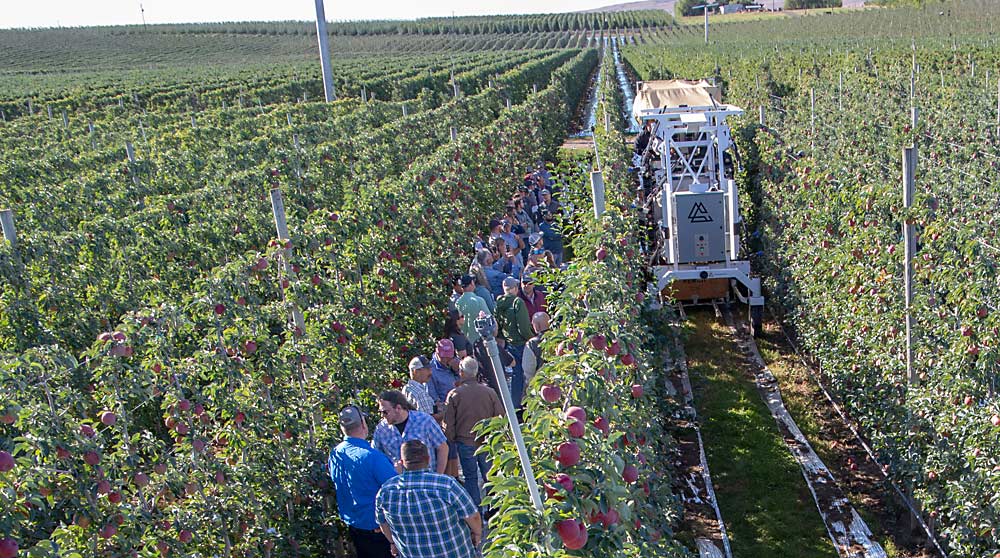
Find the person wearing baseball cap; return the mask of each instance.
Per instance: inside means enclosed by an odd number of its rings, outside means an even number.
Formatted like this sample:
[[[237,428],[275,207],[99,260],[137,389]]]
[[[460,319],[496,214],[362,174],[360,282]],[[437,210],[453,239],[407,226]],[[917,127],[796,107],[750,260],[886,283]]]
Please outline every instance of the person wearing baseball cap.
[[[381,531],[375,517],[375,498],[382,485],[398,474],[386,455],[374,449],[366,439],[369,433],[365,414],[356,405],[348,405],[341,409],[338,416],[345,439],[331,451],[328,462],[329,473],[335,486],[338,511],[342,520],[348,525],[350,537],[355,548],[358,558],[392,558],[390,544]]]
[[[439,339],[430,364],[431,375],[428,384],[428,392],[438,409],[443,409],[448,394],[459,382],[460,378],[457,372],[459,360],[457,359],[454,343],[450,338]]]
[[[456,301],[456,307],[461,314],[466,318],[463,327],[463,332],[470,342],[475,345],[481,337],[475,328],[475,321],[481,312],[491,316],[492,312],[483,298],[475,294],[476,286],[476,281],[474,275],[468,274],[463,276],[460,280],[464,293]]]
[[[427,384],[432,375],[430,359],[423,355],[418,355],[410,360],[408,367],[410,378],[409,382],[401,389],[407,399],[416,410],[432,415],[436,415],[434,399],[430,394]]]

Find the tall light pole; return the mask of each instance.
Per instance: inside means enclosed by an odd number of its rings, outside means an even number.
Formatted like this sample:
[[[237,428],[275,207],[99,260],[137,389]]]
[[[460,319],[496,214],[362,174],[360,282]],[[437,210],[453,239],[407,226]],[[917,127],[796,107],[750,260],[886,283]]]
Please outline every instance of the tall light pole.
[[[719,4],[715,4],[708,3],[692,7],[692,9],[697,9],[702,8],[704,15],[704,39],[706,46],[709,42],[709,8],[713,8]]]
[[[324,0],[315,0],[316,14],[316,24],[318,40],[322,69],[325,99],[327,103],[336,99],[332,75],[332,69],[330,59],[324,2]]]

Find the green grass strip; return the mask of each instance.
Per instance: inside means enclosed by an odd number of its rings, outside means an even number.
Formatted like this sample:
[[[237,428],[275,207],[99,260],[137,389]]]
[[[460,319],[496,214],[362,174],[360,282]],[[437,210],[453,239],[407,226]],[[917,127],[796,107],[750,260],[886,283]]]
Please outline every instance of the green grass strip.
[[[810,558],[837,557],[801,472],[780,435],[773,419],[744,368],[744,360],[727,329],[708,312],[698,311],[688,317],[685,345],[697,412],[701,418],[705,448],[723,518],[729,531],[735,558]]]

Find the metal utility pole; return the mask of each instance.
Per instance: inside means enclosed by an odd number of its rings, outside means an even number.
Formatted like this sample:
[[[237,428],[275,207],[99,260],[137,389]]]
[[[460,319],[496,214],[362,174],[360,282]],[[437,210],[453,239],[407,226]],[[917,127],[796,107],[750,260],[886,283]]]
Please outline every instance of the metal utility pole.
[[[690,9],[703,9],[704,17],[704,41],[706,45],[709,43],[709,8],[715,8],[718,4],[707,3],[700,5],[694,6]]]
[[[536,479],[529,458],[512,399],[510,391],[503,373],[504,369],[500,360],[498,347],[494,334],[496,326],[495,317],[481,313],[475,322],[474,326],[482,338],[491,362],[495,375],[495,379],[500,390],[500,396],[504,405],[506,417],[508,421],[518,453],[531,500],[537,512],[541,514],[544,509]]]
[[[139,4],[142,23],[143,27],[146,28],[147,24],[145,19],[144,10],[143,4],[140,2]]]
[[[315,0],[315,4],[317,17],[316,22],[317,33],[322,69],[325,99],[327,103],[336,99],[332,75],[332,69],[330,59],[324,2],[324,0]]]

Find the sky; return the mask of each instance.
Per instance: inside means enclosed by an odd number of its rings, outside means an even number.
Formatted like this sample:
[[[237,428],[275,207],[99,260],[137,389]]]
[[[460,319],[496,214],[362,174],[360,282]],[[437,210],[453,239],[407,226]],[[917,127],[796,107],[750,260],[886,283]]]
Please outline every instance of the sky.
[[[315,20],[315,0],[0,0],[0,28],[142,24],[141,3],[147,23],[171,23],[237,21]],[[370,19],[411,19],[435,16],[566,12],[590,9],[616,3],[623,0],[404,0],[359,1],[325,0],[327,21]]]

